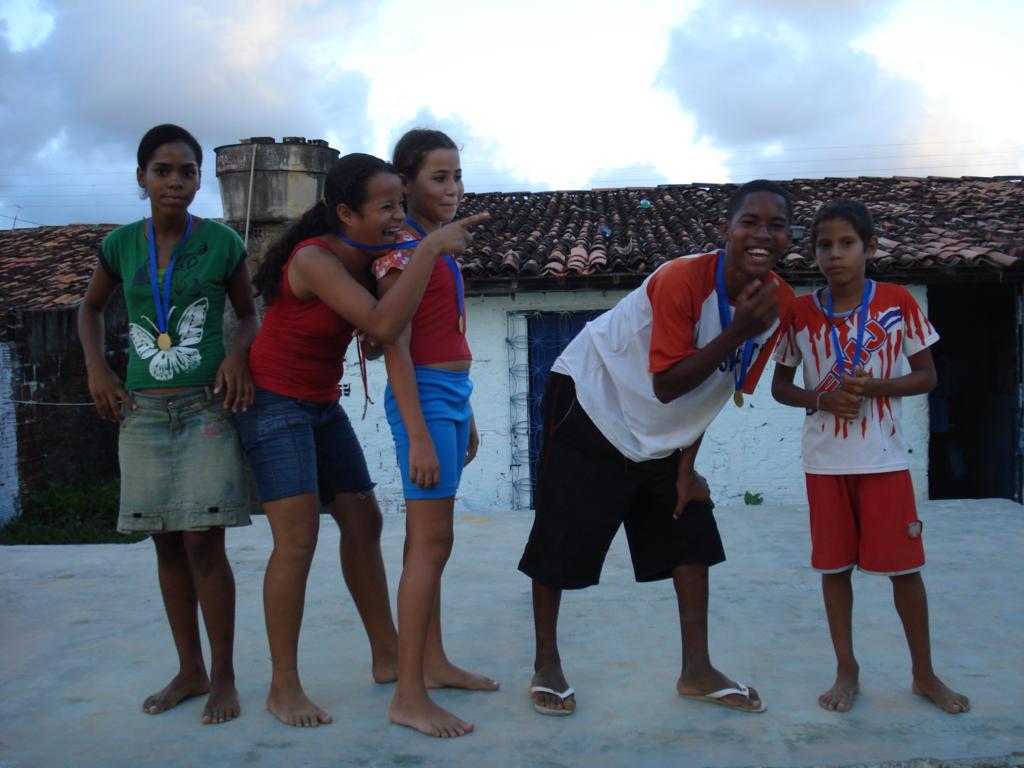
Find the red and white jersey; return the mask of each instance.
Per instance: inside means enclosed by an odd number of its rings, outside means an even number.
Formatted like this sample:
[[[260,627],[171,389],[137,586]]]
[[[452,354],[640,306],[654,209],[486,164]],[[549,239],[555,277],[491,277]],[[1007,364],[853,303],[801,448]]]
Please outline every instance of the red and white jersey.
[[[848,421],[823,410],[809,415],[804,420],[802,442],[803,468],[808,474],[864,474],[903,470],[909,467],[907,450],[900,433],[901,398],[865,398],[857,420]],[[883,379],[897,378],[905,373],[905,359],[936,343],[939,336],[910,293],[903,286],[874,282],[869,298],[863,345],[859,363],[872,377]],[[840,374],[833,348],[833,338],[822,302],[822,290],[796,298],[792,319],[772,357],[779,364],[797,368],[802,362],[805,390],[828,392],[840,387]],[[848,374],[855,351],[860,308],[846,313],[834,313],[833,318]]]
[[[573,378],[579,404],[609,442],[631,461],[643,461],[665,457],[677,449],[689,447],[700,437],[734,392],[734,375],[724,362],[700,385],[670,403],[661,403],[654,394],[652,377],[703,348],[722,332],[715,286],[715,271],[720,252],[675,258],[658,269],[614,307],[586,325],[554,363],[551,370]],[[778,320],[766,331],[755,338],[755,355],[744,381],[743,391],[752,394],[779,335],[780,325]],[[769,278],[777,283],[780,318],[786,318],[793,301],[793,290],[773,273]]]

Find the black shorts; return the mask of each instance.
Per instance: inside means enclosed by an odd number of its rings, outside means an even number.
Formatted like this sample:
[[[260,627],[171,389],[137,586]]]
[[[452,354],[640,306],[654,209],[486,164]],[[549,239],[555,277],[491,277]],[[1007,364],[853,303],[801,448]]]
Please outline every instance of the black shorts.
[[[676,485],[679,451],[665,458],[639,462],[628,460],[599,431],[576,400],[573,379],[553,372],[546,383],[541,405],[544,428],[539,475],[535,497],[535,521],[518,569],[550,588],[579,589],[598,583],[605,556],[621,524],[625,525],[636,581],[668,579],[676,566],[696,563],[714,565],[726,559],[712,508],[705,502],[691,502],[677,520],[672,517],[677,498]]]

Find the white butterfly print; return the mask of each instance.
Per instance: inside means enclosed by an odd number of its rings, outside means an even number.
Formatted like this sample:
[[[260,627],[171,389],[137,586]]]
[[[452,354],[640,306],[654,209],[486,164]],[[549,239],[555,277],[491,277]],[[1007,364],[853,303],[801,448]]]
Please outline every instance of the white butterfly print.
[[[129,335],[141,360],[149,360],[149,374],[158,381],[168,381],[178,374],[192,371],[199,367],[201,360],[201,353],[193,347],[199,344],[203,336],[203,329],[210,301],[204,296],[187,307],[177,325],[178,344],[166,350],[160,350],[156,343],[157,327],[147,316],[142,316],[154,329],[153,335],[139,324],[129,323]]]

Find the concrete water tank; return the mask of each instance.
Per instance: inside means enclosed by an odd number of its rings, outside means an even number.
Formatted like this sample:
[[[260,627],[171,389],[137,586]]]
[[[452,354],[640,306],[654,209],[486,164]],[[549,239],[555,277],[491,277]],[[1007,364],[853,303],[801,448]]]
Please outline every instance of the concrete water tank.
[[[287,137],[279,144],[272,138],[256,137],[243,140],[238,144],[216,147],[216,174],[219,184],[225,222],[240,230],[247,221],[267,225],[282,224],[296,219],[322,196],[325,175],[340,153],[321,140],[307,140],[297,137]]]

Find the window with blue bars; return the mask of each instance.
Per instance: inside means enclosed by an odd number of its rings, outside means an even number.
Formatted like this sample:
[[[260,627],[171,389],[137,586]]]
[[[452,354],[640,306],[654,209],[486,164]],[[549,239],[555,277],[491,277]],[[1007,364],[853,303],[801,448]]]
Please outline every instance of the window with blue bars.
[[[589,321],[601,315],[606,309],[565,312],[536,312],[527,314],[529,384],[528,395],[529,417],[529,455],[531,488],[535,486],[537,475],[543,429],[540,403],[545,383],[553,363],[569,343]]]

